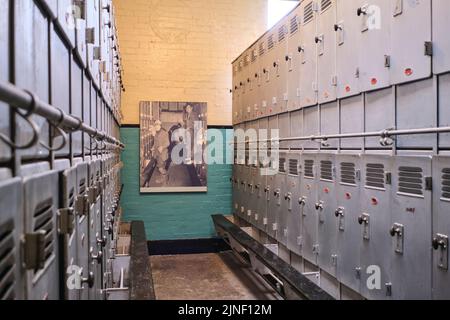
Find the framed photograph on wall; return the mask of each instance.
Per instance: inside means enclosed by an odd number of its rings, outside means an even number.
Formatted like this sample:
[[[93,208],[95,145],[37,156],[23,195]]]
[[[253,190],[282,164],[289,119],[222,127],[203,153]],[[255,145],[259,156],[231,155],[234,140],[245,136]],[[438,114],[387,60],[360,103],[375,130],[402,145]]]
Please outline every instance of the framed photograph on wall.
[[[197,102],[140,102],[140,193],[167,193],[190,192],[207,192],[207,164],[204,158],[207,141],[207,103]]]

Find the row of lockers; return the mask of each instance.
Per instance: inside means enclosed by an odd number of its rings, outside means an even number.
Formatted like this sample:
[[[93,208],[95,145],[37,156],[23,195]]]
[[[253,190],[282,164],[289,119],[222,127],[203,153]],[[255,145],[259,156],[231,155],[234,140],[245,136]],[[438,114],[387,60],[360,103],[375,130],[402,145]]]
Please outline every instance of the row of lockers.
[[[0,53],[3,58],[0,64],[0,81],[8,81],[21,88],[28,90],[44,101],[80,119],[87,124],[118,138],[120,116],[119,111],[122,82],[122,75],[117,33],[114,20],[112,4],[110,0],[75,1],[71,0],[0,0]],[[32,138],[33,132],[28,124],[18,116],[14,117],[6,104],[0,102],[0,131],[10,139],[14,137],[18,144],[24,144]],[[30,160],[47,158],[51,152],[45,147],[50,145],[49,124],[45,118],[34,115],[32,119],[40,129],[40,143],[34,147],[24,150],[16,150],[14,157],[25,160]],[[55,153],[56,157],[79,156],[90,153],[90,136],[77,132],[72,134],[71,143]],[[0,140],[0,162],[8,162],[14,153]],[[57,138],[54,145],[60,144]]]
[[[450,226],[448,213],[450,209],[450,156],[393,156],[389,153],[368,154],[325,152],[308,152],[280,151],[279,157],[273,157],[268,166],[257,166],[256,157],[248,156],[244,164],[235,165],[233,169],[233,205],[234,213],[285,246],[292,252],[321,269],[339,282],[368,299],[449,299],[448,241]],[[379,269],[381,278],[370,277]],[[375,283],[381,284],[378,288],[370,287]]]
[[[433,74],[442,74],[450,71],[450,40],[446,33],[450,26],[449,16],[450,4],[447,0],[428,0],[420,1],[398,0],[322,0],[316,1],[304,0],[301,4],[258,40],[237,59],[233,63],[233,124],[329,102],[388,87],[428,78]]]
[[[117,211],[119,206],[120,188],[120,161],[118,155],[106,155],[74,159],[72,166],[68,160],[57,160],[52,171],[48,162],[42,162],[25,165],[21,168],[22,177],[7,177],[7,172],[1,171],[0,180],[0,202],[2,206],[0,217],[0,300],[9,299],[47,300],[67,299],[72,300],[105,299],[105,289],[113,287],[112,278],[112,262],[114,258],[116,245],[114,236],[117,232]]]

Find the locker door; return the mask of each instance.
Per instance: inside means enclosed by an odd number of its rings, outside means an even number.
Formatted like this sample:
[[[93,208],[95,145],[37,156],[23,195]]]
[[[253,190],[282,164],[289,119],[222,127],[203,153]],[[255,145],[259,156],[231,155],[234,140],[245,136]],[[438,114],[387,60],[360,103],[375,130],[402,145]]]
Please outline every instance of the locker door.
[[[265,169],[262,162],[259,164],[257,175],[257,181],[255,186],[256,190],[257,203],[256,204],[256,214],[254,219],[255,225],[257,228],[263,231],[265,230],[264,222],[267,217],[267,209],[266,207],[267,203],[267,199],[265,191],[266,185],[266,176],[264,175]]]
[[[269,67],[270,59],[268,51],[267,42],[267,37],[263,37],[259,43],[259,61],[260,59],[259,68],[259,93],[260,91],[259,100],[260,105],[258,115],[259,118],[267,116],[268,112],[268,108],[270,100],[268,89],[270,84],[271,69]]]
[[[361,207],[357,221],[360,228],[360,256],[361,260],[360,269],[355,270],[356,274],[361,280],[360,294],[367,299],[389,299],[392,297],[391,286],[391,259],[388,253],[391,249],[391,238],[389,234],[389,230],[391,226],[391,191],[392,157],[379,155],[365,155],[362,160],[361,164],[363,184],[360,195]],[[381,284],[380,288],[373,286],[370,277],[374,271],[380,271],[381,277]]]
[[[431,209],[432,201],[431,182],[428,186],[432,175],[431,168],[431,157],[407,157],[397,156],[395,162],[392,177],[392,224],[389,231],[392,238],[391,248],[392,270],[392,288],[393,298],[397,300],[410,299],[431,299],[431,288],[432,282],[431,269],[432,253],[430,249],[430,244],[432,225],[432,218]]]
[[[91,94],[91,83],[87,76],[83,72],[83,121],[88,124],[92,123],[91,122],[90,118]],[[84,135],[83,145],[84,144],[83,148],[84,152],[86,155],[90,155],[90,137],[86,132]]]
[[[14,32],[15,44],[14,53],[15,51],[14,64],[15,84],[19,87],[30,91],[34,93],[44,102],[49,102],[49,44],[48,21],[39,8],[35,5],[33,1],[25,0],[14,1],[14,20],[22,23],[16,23]],[[33,135],[31,128],[22,119],[18,118],[17,121],[16,131],[19,144],[25,143],[31,139]],[[42,147],[38,145],[32,148],[17,152],[20,156],[28,158],[43,157],[48,155],[48,151]],[[48,144],[48,125],[45,119],[34,115],[32,118],[41,129],[40,136],[42,142]]]
[[[385,89],[371,92],[365,94],[365,116],[364,125],[367,132],[372,132],[381,131],[386,129],[395,127],[395,87]],[[380,139],[377,137],[373,138],[366,138],[366,148],[375,149],[380,149],[385,148],[380,145]]]
[[[439,105],[438,108],[439,122],[439,126],[443,127],[444,126],[450,126],[450,74],[446,74],[439,77],[439,82],[438,101]],[[439,137],[439,148],[446,148],[450,149],[450,134],[441,134]]]
[[[9,54],[9,37],[8,39],[9,31],[9,20],[8,16],[9,8],[9,1],[2,1],[0,4],[0,56],[4,57],[0,63],[0,81],[9,81],[9,64],[8,60]],[[4,134],[9,137],[10,135],[10,113],[8,105],[0,101],[0,112],[2,115],[0,118],[0,132]],[[10,148],[0,140],[0,161],[6,160],[10,158],[11,154]]]
[[[364,98],[362,94],[357,96],[341,100],[340,117],[340,123],[341,133],[359,133],[364,132]],[[349,139],[341,139],[341,149],[362,149],[364,141],[363,138],[353,138]],[[372,121],[370,117],[368,121]]]
[[[259,96],[260,92],[260,80],[259,78],[260,62],[258,54],[258,44],[256,44],[252,47],[251,54],[251,71],[249,72],[250,86],[250,105],[251,109],[250,120],[254,120],[258,118],[258,112],[260,108]]]
[[[75,15],[76,27],[75,32],[76,48],[75,53],[77,54],[78,58],[82,64],[83,68],[86,68],[87,64],[86,65],[87,60],[86,35],[86,10],[87,6],[86,1],[82,1],[77,3],[77,7],[80,9],[79,14]]]
[[[336,33],[336,53],[337,97],[342,98],[358,94],[360,93],[359,72],[359,57],[361,38],[360,22],[355,17],[355,13],[360,4],[360,0],[337,0],[336,6],[337,17],[334,29]]]
[[[315,106],[313,107],[305,108],[303,111],[303,135],[305,136],[320,135],[320,121],[319,106]],[[304,141],[303,145],[305,149],[319,149],[320,143],[313,141]]]
[[[71,72],[71,95],[72,99],[71,114],[79,118],[79,119],[83,119],[83,72],[81,68],[75,60],[76,59],[72,59]],[[83,133],[79,131],[72,133],[72,151],[75,156],[81,156],[83,151],[82,139]]]
[[[359,155],[337,155],[337,178],[339,182],[336,187],[337,199],[337,206],[334,213],[337,224],[337,277],[340,282],[356,292],[359,292],[360,286],[360,279],[357,278],[356,270],[360,267],[360,255],[359,246],[361,235],[361,230],[357,220],[360,213],[360,186],[361,182],[360,175],[361,171]]]
[[[59,260],[58,247],[57,218],[58,200],[58,176],[57,172],[51,171],[47,172],[30,175],[23,178],[24,189],[25,223],[25,233],[29,235],[36,234],[43,234],[42,240],[44,241],[45,247],[38,267],[28,266],[26,273],[27,289],[26,300],[55,300],[59,299],[59,273],[58,258]]]
[[[303,132],[303,110],[300,110],[290,113],[290,127],[291,137],[301,137],[304,135]],[[298,149],[302,148],[303,144],[303,141],[291,141],[290,143],[290,147]]]
[[[279,162],[279,172],[276,177],[276,182],[277,188],[276,193],[279,189],[279,196],[275,196],[275,200],[277,203],[277,207],[276,226],[277,224],[276,233],[276,238],[279,242],[285,246],[287,246],[288,227],[287,222],[290,202],[289,200],[288,189],[286,185],[287,181],[288,163],[288,154],[284,152],[281,152]],[[278,206],[278,202],[280,203]]]
[[[359,49],[360,77],[360,83],[361,89],[363,92],[387,87],[391,84],[390,79],[390,72],[389,68],[390,64],[390,26],[392,13],[391,8],[391,1],[379,0],[360,0],[361,7],[355,11],[355,19],[360,20],[361,41]]]
[[[101,90],[106,99],[109,100],[109,92],[108,90],[111,72],[110,67],[111,58],[110,51],[109,39],[112,26],[108,10],[101,10],[100,23],[100,42],[101,52],[102,56],[99,64],[101,81]],[[105,0],[100,2],[105,6]]]
[[[448,32],[450,24],[450,3],[445,0],[433,0],[432,5],[432,22],[433,36],[432,34],[433,42],[433,70],[435,74],[445,73],[450,71],[450,55],[448,54],[450,51],[450,40],[448,36]]]
[[[78,7],[74,5],[74,0],[58,0],[58,11],[57,20],[59,25],[62,29],[64,33],[64,37],[68,40],[71,48],[75,48],[75,35],[76,17],[80,15],[81,11]]]
[[[244,71],[243,60],[241,57],[239,61],[238,81],[237,85],[238,94],[238,122],[244,122],[244,107],[245,109],[244,102],[244,81],[243,83]]]
[[[277,34],[276,56],[275,61],[276,65],[274,68],[276,79],[276,103],[275,112],[280,113],[284,112],[288,110],[288,106],[287,71],[286,65],[290,64],[289,63],[288,48],[288,41],[289,31],[286,19],[282,19],[280,23],[276,26]]]
[[[300,153],[291,153],[288,158],[287,168],[288,170],[286,178],[286,192],[284,196],[285,204],[285,213],[287,216],[287,248],[298,255],[301,256],[302,217],[299,201],[300,197],[300,179],[301,170]]]
[[[268,195],[267,218],[266,231],[268,235],[277,240],[277,234],[278,230],[277,219],[281,210],[281,187],[279,178],[278,173],[267,175],[267,191]],[[276,159],[271,161],[268,167],[276,173],[279,169],[279,165],[281,158],[280,154],[280,159]]]
[[[287,138],[291,137],[290,128],[290,120],[291,114],[289,113],[284,113],[279,115],[278,119],[279,127],[279,135],[280,139],[283,138]],[[280,141],[280,148],[285,149],[289,148],[291,142],[287,141]]]
[[[335,154],[322,154],[317,156],[320,177],[318,177],[319,181],[317,189],[318,196],[318,200],[315,205],[316,213],[318,217],[318,266],[332,276],[336,276],[337,260],[337,248],[336,244],[337,240],[337,222],[335,216],[335,211],[337,207],[336,194],[336,181]]]
[[[241,207],[240,214],[242,218],[246,221],[249,221],[248,211],[249,209],[249,201],[248,203],[249,195],[249,189],[248,185],[250,180],[250,168],[247,164],[247,160],[246,161],[245,163],[242,167],[241,186],[241,201],[240,205]],[[247,159],[247,155],[246,158]]]
[[[336,23],[336,0],[321,0],[320,5],[320,10],[317,16],[317,31],[315,41],[317,46],[318,62],[317,60],[318,74],[318,97],[319,103],[324,103],[336,100],[336,87],[337,83],[336,74],[336,33],[334,30],[334,26]]]
[[[277,52],[276,48],[277,44],[276,40],[277,40],[275,31],[274,33],[269,34],[267,40],[267,50],[265,74],[267,95],[266,96],[267,104],[267,108],[266,115],[270,116],[277,113],[277,76],[277,72],[279,72],[279,64],[277,64]]]
[[[442,156],[433,158],[433,190],[436,190],[433,194],[433,231],[432,235],[433,257],[433,264],[432,268],[433,280],[433,299],[448,299],[450,296],[450,288],[448,285],[450,278],[448,266],[449,250],[448,241],[450,226],[450,221],[448,213],[450,210],[450,158]]]
[[[317,47],[315,41],[315,36],[317,32],[317,18],[316,14],[317,8],[317,3],[313,1],[307,1],[300,5],[302,12],[302,24],[300,28],[300,88],[300,107],[311,106],[317,104]]]
[[[406,129],[436,127],[437,111],[437,106],[435,92],[436,91],[434,78],[397,87],[397,129]],[[400,148],[425,148],[432,149],[436,144],[437,137],[434,133],[430,135],[415,135],[402,137],[398,137],[396,145]]]
[[[431,67],[432,55],[432,43],[431,0],[416,1],[404,0],[395,0],[391,2],[391,46],[392,50],[391,63],[391,78],[392,84],[402,83],[430,77],[432,73]],[[424,48],[429,47],[429,52]]]
[[[315,206],[318,200],[317,173],[317,155],[310,153],[305,153],[302,155],[303,167],[303,177],[301,181],[301,193],[299,202],[302,210],[302,219],[303,223],[302,236],[301,242],[303,258],[317,266],[318,244],[318,215]]]
[[[237,88],[237,84],[238,80],[237,79],[238,67],[236,62],[235,61],[232,65],[233,74],[232,81],[232,87],[231,91],[232,95],[232,120],[233,120],[232,124],[234,125],[238,123],[238,110],[238,105]]]
[[[88,234],[89,230],[88,226],[89,222],[89,206],[88,197],[89,187],[88,189],[89,181],[88,162],[78,163],[76,167],[77,179],[76,211],[77,234],[77,260],[78,266],[82,268],[82,277],[87,280],[92,280],[89,271],[89,241]],[[89,296],[89,283],[84,283],[80,292],[80,300],[88,300]],[[98,239],[102,241],[104,239]]]
[[[339,106],[338,102],[332,102],[320,106],[320,133],[325,135],[328,134],[335,134],[339,132]],[[339,140],[335,139],[323,143],[322,149],[337,149],[339,144]],[[320,141],[316,142],[316,146],[320,146]]]
[[[99,65],[99,60],[101,59],[100,42],[100,19],[99,21],[100,13],[100,5],[99,0],[92,0],[86,2],[87,6],[86,27],[87,60],[87,66],[92,78],[94,84],[97,88],[100,84]]]
[[[247,202],[248,204],[246,210],[246,220],[253,225],[255,225],[255,217],[258,213],[257,211],[257,207],[258,195],[256,186],[257,182],[258,168],[253,165],[255,159],[251,158],[249,167],[248,172],[249,170],[249,178],[247,184]]]
[[[301,43],[300,32],[301,10],[298,6],[289,17],[289,31],[286,67],[287,77],[287,82],[288,104],[287,109],[290,111],[294,111],[300,109],[300,52],[299,48]]]
[[[243,120],[245,121],[249,121],[250,119],[251,112],[252,108],[250,104],[251,104],[251,93],[250,89],[251,85],[250,82],[251,80],[249,75],[251,71],[250,68],[251,67],[250,54],[249,50],[246,51],[244,55],[243,59],[243,64],[244,66],[242,72],[242,92],[243,114]]]
[[[21,274],[20,238],[22,234],[23,221],[22,194],[22,183],[20,178],[16,178],[0,182],[0,203],[9,205],[3,207],[0,213],[0,240],[0,258],[0,300],[20,300],[24,299],[23,286]]]

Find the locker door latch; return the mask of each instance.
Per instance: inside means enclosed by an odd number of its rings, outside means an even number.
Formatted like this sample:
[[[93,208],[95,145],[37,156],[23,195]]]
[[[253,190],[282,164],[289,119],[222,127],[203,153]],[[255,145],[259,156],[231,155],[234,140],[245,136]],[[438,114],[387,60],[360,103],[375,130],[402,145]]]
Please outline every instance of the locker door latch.
[[[75,210],[72,208],[65,208],[57,210],[58,222],[58,233],[62,235],[71,235],[74,230],[74,226]]]
[[[336,209],[335,214],[335,215],[338,219],[338,227],[340,231],[344,231],[344,217],[345,209],[344,207],[340,207]]]
[[[45,264],[45,241],[46,231],[41,230],[37,232],[25,234],[22,244],[23,245],[24,259],[24,265],[25,269],[30,270],[39,270],[44,268]]]
[[[366,240],[370,240],[370,228],[369,230],[370,222],[370,215],[366,213],[364,213],[358,217],[358,222],[362,227],[363,225],[363,238]]]
[[[433,249],[437,251],[439,250],[440,256],[439,255],[438,266],[439,268],[444,270],[448,270],[448,249],[449,241],[448,236],[441,234],[436,234],[436,235],[433,239],[432,243]]]
[[[395,251],[396,253],[403,254],[404,246],[404,227],[402,224],[396,223],[391,227],[390,231],[390,235],[394,238],[395,238]]]

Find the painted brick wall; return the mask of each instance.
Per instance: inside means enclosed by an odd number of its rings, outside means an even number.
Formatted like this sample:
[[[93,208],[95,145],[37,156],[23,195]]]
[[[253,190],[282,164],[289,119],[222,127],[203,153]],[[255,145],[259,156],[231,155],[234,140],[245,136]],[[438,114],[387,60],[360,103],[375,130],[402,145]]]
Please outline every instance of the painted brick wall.
[[[124,80],[127,92],[123,95],[122,110],[124,124],[135,124],[139,122],[139,101],[196,101],[208,103],[208,125],[231,125],[231,96],[230,92],[232,77],[231,63],[239,54],[256,40],[266,30],[268,0],[114,0],[121,52],[124,69]]]
[[[232,169],[231,165],[208,165],[208,192],[199,194],[140,194],[139,189],[139,128],[121,128],[121,134],[122,139],[126,145],[126,149],[122,156],[124,167],[122,173],[122,181],[124,188],[122,199],[122,204],[125,220],[143,220],[145,224],[147,237],[151,240],[165,240],[211,238],[215,235],[211,215],[217,213],[231,214],[231,185],[229,181]]]

